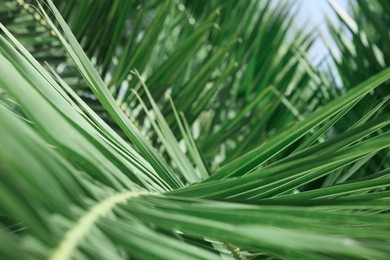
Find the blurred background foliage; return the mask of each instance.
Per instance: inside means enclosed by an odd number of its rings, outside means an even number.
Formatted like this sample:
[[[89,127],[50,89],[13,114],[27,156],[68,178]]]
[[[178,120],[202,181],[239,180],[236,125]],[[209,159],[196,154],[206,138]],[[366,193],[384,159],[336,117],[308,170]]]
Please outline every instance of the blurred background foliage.
[[[150,198],[124,206],[115,213],[132,223],[134,216],[151,222],[152,230],[212,252],[241,259],[263,259],[269,256],[295,258],[310,256],[314,259],[340,257],[382,256],[390,253],[384,246],[389,238],[388,216],[381,213],[388,211],[389,141],[388,135],[389,107],[389,83],[386,72],[376,75],[390,66],[390,5],[387,0],[350,1],[348,10],[341,9],[335,0],[328,0],[339,22],[328,21],[327,26],[332,38],[323,38],[331,54],[317,64],[308,55],[318,37],[318,32],[292,27],[298,7],[294,1],[273,1],[169,0],[162,1],[118,0],[52,0],[98,73],[97,77],[79,54],[72,56],[64,47],[67,40],[71,49],[76,50],[60,21],[44,0],[41,4],[54,24],[47,22],[35,1],[0,0],[0,21],[64,89],[62,94],[93,128],[78,129],[79,118],[68,120],[88,142],[78,144],[76,137],[66,145],[46,131],[44,119],[39,119],[31,112],[38,103],[21,102],[3,81],[0,90],[0,103],[35,130],[40,137],[58,149],[58,154],[49,158],[64,166],[63,174],[85,172],[86,177],[75,177],[75,182],[88,183],[88,196],[98,201],[123,184],[129,190],[138,187],[160,192],[192,185],[172,192],[173,199]],[[312,205],[307,200],[323,198],[340,198],[335,204],[343,205],[343,193],[349,194],[348,188],[358,203],[337,224],[343,235],[354,236],[353,225],[369,226],[372,214],[381,221],[371,233],[357,232],[363,242],[348,251],[348,242],[325,252],[328,241],[324,241],[324,248],[315,246],[321,239],[313,236],[313,244],[305,248],[306,236],[297,237],[298,244],[276,247],[265,245],[264,251],[252,248],[265,242],[245,242],[249,233],[244,227],[235,242],[244,244],[243,254],[234,244],[215,242],[233,235],[221,227],[218,231],[225,237],[219,237],[207,229],[208,219],[218,219],[208,208],[221,207],[221,217],[235,224],[234,214],[223,211],[224,205],[189,200],[191,207],[185,210],[182,201],[174,196],[210,199],[246,204],[301,206]],[[285,214],[296,214],[303,218],[270,223],[279,227],[291,226],[303,231],[311,220],[322,222],[314,230],[321,235],[339,231],[328,231],[335,224],[304,210],[304,216],[285,207],[281,212],[267,212],[273,217]],[[97,239],[117,241],[125,248],[139,248],[139,259],[156,256],[122,238],[119,230],[127,228],[106,218],[100,224]],[[196,215],[204,220],[203,232],[194,237],[194,221],[174,220],[175,210],[181,214]],[[106,107],[118,106],[142,134],[138,136],[119,123],[117,114]],[[104,103],[91,82],[99,86],[99,75],[117,104]],[[49,248],[53,247],[43,228],[32,231]],[[331,211],[319,210],[325,217],[334,218],[329,212],[342,209],[325,200]],[[5,42],[16,43],[3,35],[2,55],[11,61]],[[96,256],[92,249],[96,241],[83,247],[83,256]],[[17,221],[8,217],[1,220],[2,225],[19,228]],[[177,221],[190,235],[174,231],[177,227],[163,217]],[[32,251],[38,258],[50,251],[41,245]],[[134,165],[143,173],[153,172],[148,178],[132,175]],[[135,220],[134,229],[127,230],[132,236],[132,230],[149,235]],[[84,210],[86,206],[74,195],[68,199]],[[41,94],[47,102],[61,102],[59,97]],[[43,218],[38,214],[29,222],[40,227]],[[56,242],[67,223],[52,232]],[[239,212],[249,220],[248,214],[256,209],[249,206]],[[108,174],[119,176],[119,184],[111,180]],[[64,217],[78,219],[70,213],[61,212]],[[152,153],[146,141],[157,150],[157,155]],[[349,222],[347,216],[355,214],[359,216]],[[43,208],[55,212],[53,204]],[[107,251],[105,257],[112,257],[115,253]],[[67,106],[53,105],[59,111]],[[132,254],[120,249],[119,255]],[[11,118],[4,116],[3,121],[13,122]],[[94,194],[97,186],[103,191]],[[53,25],[63,29],[55,32]],[[15,167],[14,172],[26,171]],[[157,208],[167,215],[156,213]],[[122,144],[122,138],[131,141]],[[382,235],[377,232],[382,229],[386,232]],[[101,149],[99,154],[91,148]],[[379,207],[368,209],[370,204]]]
[[[130,74],[130,70],[137,69],[146,80],[146,84],[162,110],[164,116],[177,135],[178,130],[171,106],[165,94],[168,92],[176,104],[178,110],[184,114],[190,125],[196,124],[197,131],[202,133],[198,143],[210,166],[215,167],[226,160],[231,160],[263,142],[266,137],[292,124],[337,95],[337,89],[330,87],[326,78],[319,78],[315,85],[310,72],[316,67],[306,58],[306,53],[315,40],[313,35],[298,29],[291,41],[286,36],[293,19],[291,2],[286,1],[276,8],[270,2],[212,1],[144,1],[57,1],[57,6],[86,52],[92,59],[122,109],[147,132],[150,127],[131,90],[136,89],[144,97],[139,81]],[[59,74],[96,111],[114,127],[116,126],[105,113],[73,66],[68,62],[58,42],[42,20],[40,24],[31,20],[40,18],[32,5],[22,9],[16,3],[7,3],[18,15],[2,23],[6,25],[13,24],[9,28],[37,59],[49,63]],[[151,139],[155,140],[153,133],[147,133]],[[214,161],[216,153],[221,159]]]

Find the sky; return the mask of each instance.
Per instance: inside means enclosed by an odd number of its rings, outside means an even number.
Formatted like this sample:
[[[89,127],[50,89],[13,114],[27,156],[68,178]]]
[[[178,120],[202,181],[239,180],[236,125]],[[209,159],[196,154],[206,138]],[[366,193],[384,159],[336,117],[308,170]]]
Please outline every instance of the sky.
[[[331,7],[326,0],[298,0],[300,8],[298,9],[298,13],[296,19],[297,26],[302,26],[308,30],[315,28],[315,30],[321,31],[324,35],[324,36],[330,40],[331,38],[329,34],[326,30],[326,23],[325,16],[328,16],[331,20],[336,22],[337,19]],[[322,41],[318,39],[312,50],[311,54],[313,61],[319,61],[328,53],[327,48]],[[345,10],[347,10],[348,2],[347,0],[334,0]],[[295,0],[288,0],[293,1]]]

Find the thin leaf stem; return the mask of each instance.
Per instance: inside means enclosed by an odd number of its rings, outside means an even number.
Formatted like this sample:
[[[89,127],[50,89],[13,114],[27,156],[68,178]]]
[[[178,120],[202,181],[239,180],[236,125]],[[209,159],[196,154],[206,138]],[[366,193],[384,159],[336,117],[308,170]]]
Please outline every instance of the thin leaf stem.
[[[152,195],[153,193],[141,191],[126,191],[128,192],[117,193],[109,197],[98,203],[91,208],[78,220],[74,226],[65,233],[64,238],[60,242],[57,248],[55,248],[52,254],[49,259],[52,260],[61,260],[70,259],[74,252],[77,248],[80,243],[93,227],[99,218],[104,216],[110,213],[117,204],[125,203],[128,199],[136,197],[143,195]]]

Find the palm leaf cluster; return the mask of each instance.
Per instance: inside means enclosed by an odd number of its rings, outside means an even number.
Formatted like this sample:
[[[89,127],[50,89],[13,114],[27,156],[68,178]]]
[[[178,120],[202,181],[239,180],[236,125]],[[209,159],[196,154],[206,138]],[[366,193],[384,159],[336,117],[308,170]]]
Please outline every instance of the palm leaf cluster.
[[[342,82],[342,86],[347,90],[352,88],[360,82],[379,72],[390,65],[390,52],[389,48],[390,42],[387,25],[390,21],[390,5],[385,1],[359,1],[351,3],[351,15],[337,5],[337,2],[329,1],[338,17],[339,22],[338,26],[329,21],[329,28],[338,49],[330,48],[332,56]],[[353,117],[359,117],[364,114],[374,106],[377,102],[382,100],[387,97],[389,84],[384,84],[382,87],[378,88],[370,98],[366,97],[366,102],[362,102],[356,106]]]
[[[388,102],[388,91],[383,87],[390,78],[390,72],[385,63],[366,77],[354,81],[342,68],[353,62],[364,62],[360,55],[354,60],[341,50],[342,60],[337,66],[343,85],[338,88],[305,57],[315,37],[298,29],[290,40],[293,6],[287,2],[281,6],[273,6],[270,1],[83,1],[45,1],[40,4],[1,0],[0,5],[0,92],[0,256],[6,259],[124,259],[346,259],[384,259],[389,256],[389,177],[388,148],[390,144]],[[378,52],[386,53],[386,45],[373,36],[372,44]],[[368,19],[356,28],[362,36],[372,21]],[[380,11],[380,5],[373,5],[370,10]]]

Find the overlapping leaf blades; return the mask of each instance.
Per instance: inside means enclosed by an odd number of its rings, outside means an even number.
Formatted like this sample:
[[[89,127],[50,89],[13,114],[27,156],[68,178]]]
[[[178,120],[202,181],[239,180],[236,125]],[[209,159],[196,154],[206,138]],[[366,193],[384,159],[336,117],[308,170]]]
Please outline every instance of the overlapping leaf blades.
[[[163,82],[176,82],[180,77],[174,66],[197,39],[200,50],[215,13],[210,14],[199,28],[185,34],[191,35],[164,64],[171,67],[146,65],[153,63],[153,49],[161,42],[155,34],[167,18],[167,26],[173,26],[169,16],[174,1],[167,1],[158,7],[150,29],[136,48],[130,40],[124,51],[131,53],[132,65],[117,75],[117,81],[105,82],[101,79],[109,69],[109,58],[115,53],[113,45],[120,44],[118,36],[110,38],[108,51],[92,37],[86,45],[91,54],[96,51],[103,69],[98,73],[53,4],[47,1],[63,31],[56,29],[47,16],[49,24],[83,78],[107,111],[130,140],[130,145],[80,99],[68,83],[53,71],[51,76],[3,26],[0,38],[0,86],[18,105],[21,111],[14,111],[12,107],[0,105],[0,218],[2,226],[0,232],[0,255],[9,259],[42,259],[94,258],[116,259],[132,257],[143,259],[216,259],[222,256],[243,259],[261,257],[325,259],[333,258],[386,258],[390,253],[387,245],[390,235],[389,216],[389,165],[385,160],[375,171],[366,173],[358,170],[372,157],[390,146],[388,127],[390,120],[388,114],[382,112],[388,98],[369,109],[359,121],[331,137],[324,136],[365,96],[390,78],[390,70],[386,69],[360,84],[342,96],[297,122],[291,114],[292,104],[283,102],[284,96],[294,89],[293,100],[307,91],[298,87],[309,80],[306,74],[297,69],[299,59],[290,52],[277,49],[275,56],[262,54],[255,46],[263,43],[270,51],[276,42],[266,43],[267,29],[279,27],[279,36],[271,39],[282,39],[286,31],[286,14],[278,9],[270,16],[270,5],[257,6],[255,1],[251,2],[252,12],[242,23],[233,23],[229,14],[243,13],[245,5],[240,1],[231,1],[218,19],[221,29],[208,37],[217,49],[210,57],[197,60],[200,71],[184,81],[184,90],[171,89],[175,105],[160,111],[159,106],[171,102],[161,97],[167,88],[157,86]],[[160,154],[118,107],[108,88],[111,83],[115,90],[128,74],[120,74],[132,67],[142,70],[146,66],[153,71],[145,82],[140,74],[136,74],[146,89],[139,92],[145,99],[146,113],[160,142]],[[69,13],[73,8],[83,14],[90,8],[101,10],[107,5],[112,13],[121,14],[110,24],[120,32],[124,13],[134,7],[129,3],[121,9],[118,1],[103,2],[96,6],[70,1],[63,9]],[[226,165],[214,172],[209,171],[209,159],[219,155],[215,145],[225,146],[231,155],[224,157]],[[201,7],[184,1],[178,4],[179,10],[188,7],[192,12],[187,12],[202,21],[201,8],[215,10],[218,0]],[[243,48],[230,48],[236,39],[230,34],[249,20],[253,27],[243,32]],[[206,135],[195,141],[184,117],[180,118],[177,110],[189,117],[191,126],[200,122],[204,127],[200,133]],[[235,116],[222,115],[231,109],[220,101],[227,97],[238,102],[232,105],[235,111],[246,111]],[[245,113],[253,115],[265,108],[271,109],[258,126]],[[205,108],[215,109],[213,117],[202,120],[199,113]],[[222,65],[219,77],[211,80],[207,70]],[[225,86],[211,103],[220,84],[229,86],[237,93],[232,97]],[[261,21],[269,21],[258,37],[254,29]],[[185,66],[193,52],[189,53],[177,71],[194,68]],[[181,149],[179,133],[183,136],[190,156]],[[292,66],[278,67],[272,58],[283,60]],[[184,100],[194,94],[199,97],[193,106]],[[296,125],[276,133],[271,131],[292,123]],[[206,83],[214,84],[207,93],[201,94]],[[257,139],[266,141],[258,147],[250,142]],[[255,137],[270,130],[272,137]],[[273,119],[271,115],[281,115],[286,122]],[[262,57],[263,64],[257,63],[252,55]],[[258,16],[253,13],[256,7],[264,11]],[[238,76],[230,83],[224,80],[230,76]],[[96,35],[106,35],[103,26],[100,30]],[[225,61],[227,50],[234,53]],[[272,91],[273,86],[266,86],[272,82],[279,89]],[[243,133],[250,131],[248,138],[242,139]],[[20,248],[16,248],[9,242],[20,243]],[[313,98],[315,91],[302,98]],[[134,87],[139,80],[127,82]],[[238,128],[248,120],[243,131]],[[283,50],[284,40],[277,43]],[[207,128],[207,124],[223,129]],[[317,144],[318,137],[326,140]],[[126,101],[130,105],[135,96]],[[203,181],[210,173],[215,175]]]

